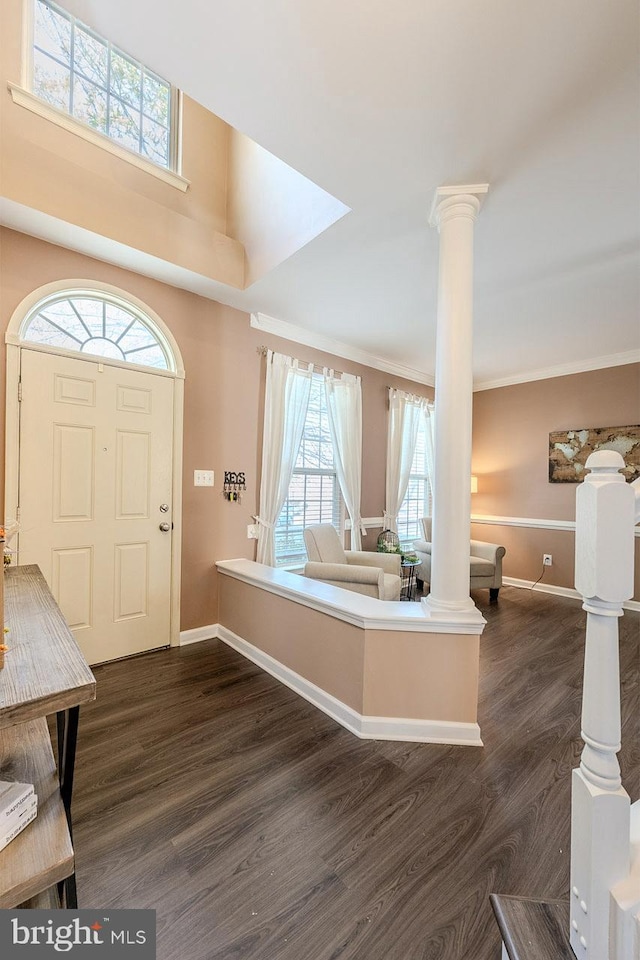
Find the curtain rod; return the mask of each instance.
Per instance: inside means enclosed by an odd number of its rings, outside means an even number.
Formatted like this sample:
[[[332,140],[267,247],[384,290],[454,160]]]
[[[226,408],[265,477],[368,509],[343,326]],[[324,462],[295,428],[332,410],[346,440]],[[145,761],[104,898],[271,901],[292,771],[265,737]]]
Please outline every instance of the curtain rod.
[[[400,388],[387,385],[387,390],[397,390],[401,392],[405,393],[410,397],[415,398],[419,400],[424,400],[431,404],[435,403],[433,399],[418,394],[410,393]]]
[[[343,371],[336,370],[335,368],[320,364],[314,363],[310,363],[314,370],[322,371],[325,369],[331,369],[335,374],[344,375]],[[264,345],[262,345],[256,348],[256,352],[262,356],[266,356],[269,350],[276,352]],[[300,363],[308,363],[308,361],[303,361],[298,358],[291,358],[296,360]]]
[[[331,369],[336,374],[343,375],[344,371],[337,370],[332,367],[327,368],[326,366],[320,364],[312,363],[311,366],[316,370],[321,371],[325,369]],[[262,356],[266,356],[268,352],[273,349],[263,345],[261,345],[256,348],[257,353]],[[427,400],[428,402],[433,403],[434,401],[426,397],[422,397],[418,395],[410,394],[411,396],[415,396],[419,399]],[[297,360],[300,364],[308,361],[302,361],[298,358],[292,358]],[[402,389],[395,387],[387,386],[387,389]],[[358,379],[362,379],[359,376]]]

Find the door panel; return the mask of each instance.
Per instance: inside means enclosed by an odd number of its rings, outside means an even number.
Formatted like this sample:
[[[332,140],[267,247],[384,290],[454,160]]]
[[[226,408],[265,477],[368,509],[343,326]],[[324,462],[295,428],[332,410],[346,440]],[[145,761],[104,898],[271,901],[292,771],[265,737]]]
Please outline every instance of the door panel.
[[[117,409],[123,412],[151,414],[151,402],[152,396],[150,390],[135,389],[130,387],[125,387],[120,385],[118,388],[117,399]]]
[[[94,519],[94,474],[95,452],[94,431],[92,427],[53,423],[53,522],[85,521]]]
[[[115,557],[115,580],[116,586],[115,593],[114,616],[115,621],[137,617],[143,617],[147,615],[149,604],[148,588],[149,584],[149,543],[130,543],[128,544],[116,544]]]
[[[117,463],[116,467],[117,487],[116,519],[148,519],[150,512],[150,480],[149,476],[151,435],[147,433],[138,433],[117,431]]]
[[[93,566],[93,550],[91,546],[53,550],[53,563],[51,588],[61,608],[65,609],[65,616],[70,627],[75,630],[92,626]]]
[[[54,379],[55,401],[59,403],[67,403],[84,406],[95,406],[95,382],[91,380],[87,380],[71,377],[62,376],[55,374]]]
[[[90,663],[98,663],[170,643],[171,531],[162,532],[158,526],[172,515],[159,512],[160,503],[172,504],[173,379],[111,366],[100,362],[22,350],[19,501],[20,509],[19,563],[38,563]]]

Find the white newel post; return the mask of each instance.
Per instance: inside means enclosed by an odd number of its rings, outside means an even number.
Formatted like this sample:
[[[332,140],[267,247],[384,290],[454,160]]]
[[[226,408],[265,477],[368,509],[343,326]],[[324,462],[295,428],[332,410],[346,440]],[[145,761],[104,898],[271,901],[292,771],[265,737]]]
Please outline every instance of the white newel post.
[[[440,245],[435,386],[435,465],[432,536],[432,577],[429,596],[423,600],[425,614],[435,620],[484,622],[469,595],[470,492],[473,377],[472,363],[473,313],[473,255],[474,223],[489,185],[484,185],[441,187],[436,192],[429,222],[439,228]]]
[[[580,767],[572,774],[571,911],[570,943],[579,960],[624,960],[610,952],[610,890],[628,876],[630,869],[630,798],[622,786],[617,756],[621,739],[618,619],[623,614],[622,603],[633,595],[635,492],[618,471],[625,465],[622,457],[614,451],[600,451],[589,456],[586,466],[591,471],[576,491],[576,587],[584,599],[583,607],[587,613],[582,718],[582,736],[584,743]]]

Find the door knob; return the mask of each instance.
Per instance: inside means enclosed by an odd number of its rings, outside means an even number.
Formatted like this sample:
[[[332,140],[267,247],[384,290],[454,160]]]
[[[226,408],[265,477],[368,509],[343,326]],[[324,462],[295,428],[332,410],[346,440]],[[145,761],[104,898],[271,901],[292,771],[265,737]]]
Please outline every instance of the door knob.
[[[165,503],[163,503],[159,506],[159,510],[163,513],[167,513],[169,510],[169,505]]]
[[[160,531],[165,532],[165,533],[170,531],[171,527],[170,523],[165,521],[165,522],[160,523],[159,526]]]

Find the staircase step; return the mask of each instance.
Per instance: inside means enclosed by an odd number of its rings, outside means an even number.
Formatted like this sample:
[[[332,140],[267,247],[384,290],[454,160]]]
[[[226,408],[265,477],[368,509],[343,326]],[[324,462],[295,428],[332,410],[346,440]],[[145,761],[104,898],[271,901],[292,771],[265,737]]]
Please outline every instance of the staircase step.
[[[513,896],[491,894],[490,899],[500,931],[507,956],[511,960],[576,960],[569,943],[569,901],[553,900],[542,900]]]

